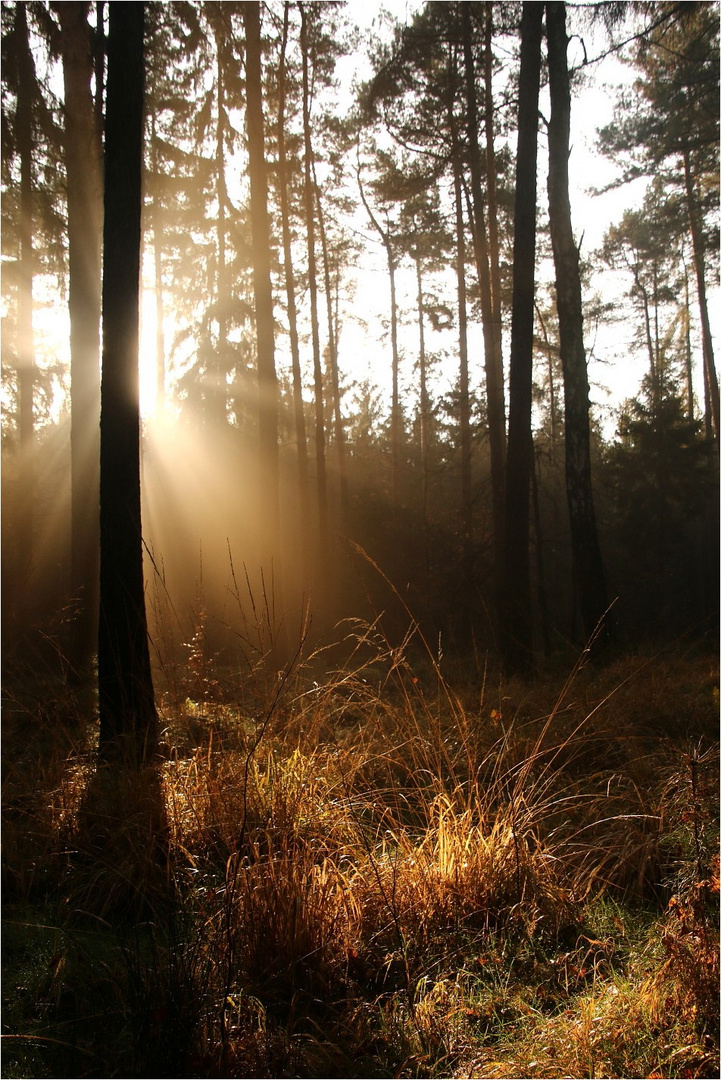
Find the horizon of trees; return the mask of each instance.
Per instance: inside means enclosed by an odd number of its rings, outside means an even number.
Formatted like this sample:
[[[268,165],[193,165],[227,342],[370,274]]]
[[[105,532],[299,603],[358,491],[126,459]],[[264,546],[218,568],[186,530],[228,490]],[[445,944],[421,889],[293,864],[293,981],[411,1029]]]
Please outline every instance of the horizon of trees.
[[[145,561],[156,647],[171,610],[179,614],[178,641],[187,641],[188,610],[197,624],[214,614],[206,648],[223,647],[232,606],[260,625],[258,649],[281,661],[306,602],[321,637],[343,618],[383,616],[400,629],[411,612],[427,632],[464,649],[502,650],[508,667],[532,668],[540,657],[589,641],[607,601],[624,636],[714,628],[718,593],[718,390],[708,292],[718,285],[718,9],[714,4],[549,5],[427,3],[370,45],[371,74],[339,116],[335,65],[360,45],[344,6],[327,3],[196,3],[145,3],[143,271],[155,329],[153,360],[143,356],[143,379],[152,371],[156,408],[143,424],[142,466]],[[2,4],[3,92],[3,625],[6,642],[75,605],[71,666],[81,673],[91,648],[96,573],[92,418],[99,396],[98,223],[89,216],[98,189],[73,153],[99,161],[104,112],[105,3],[6,3]],[[533,200],[536,275],[526,299],[522,420],[524,479],[509,502],[506,451],[513,406],[520,181],[516,179],[520,108],[528,96],[520,74],[521,16],[528,7],[544,8],[541,95],[551,72],[566,78],[566,34],[585,35],[631,65],[637,77],[597,144],[618,166],[619,183],[646,177],[645,201],[609,228],[600,252],[579,251],[574,210],[561,257],[558,175],[546,192],[544,161],[564,158],[563,137],[552,126],[595,65],[594,56],[535,109],[540,179]],[[647,369],[637,394],[621,406],[614,435],[588,405],[587,358],[594,325],[621,319]],[[375,301],[384,324],[368,372],[381,362],[391,376],[388,406],[373,378],[357,379],[353,326],[369,319],[367,293],[354,296],[355,270],[377,248]],[[503,561],[520,513],[524,613],[514,629],[502,626],[517,571]],[[588,289],[590,272],[605,266],[628,285],[622,308]],[[573,316],[563,313],[559,265],[578,268]],[[69,302],[71,360],[52,337]],[[587,445],[578,468],[568,444],[585,423]],[[587,405],[569,414],[579,391]]]

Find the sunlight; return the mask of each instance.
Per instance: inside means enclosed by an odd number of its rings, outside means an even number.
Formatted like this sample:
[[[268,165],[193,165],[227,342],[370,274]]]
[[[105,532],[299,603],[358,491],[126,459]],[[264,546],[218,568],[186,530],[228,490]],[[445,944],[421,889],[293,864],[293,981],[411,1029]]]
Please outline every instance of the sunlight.
[[[153,291],[146,289],[142,292],[139,351],[139,393],[141,418],[145,419],[155,412],[158,398],[157,376],[156,341],[157,320],[155,305],[155,295]]]

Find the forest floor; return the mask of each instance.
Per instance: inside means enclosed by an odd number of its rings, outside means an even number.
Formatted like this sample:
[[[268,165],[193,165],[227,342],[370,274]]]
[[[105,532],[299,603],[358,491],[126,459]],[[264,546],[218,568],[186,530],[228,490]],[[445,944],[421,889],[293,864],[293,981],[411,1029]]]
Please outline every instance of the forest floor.
[[[297,658],[281,678],[257,654],[232,668],[207,657],[201,632],[157,689],[163,730],[160,763],[144,775],[95,766],[97,724],[82,721],[67,683],[37,660],[7,660],[3,732],[3,1076],[8,1077],[719,1077],[719,868],[718,653],[690,643],[521,683],[418,652],[412,641],[393,648],[371,627],[354,627],[344,662],[321,676],[321,657]]]

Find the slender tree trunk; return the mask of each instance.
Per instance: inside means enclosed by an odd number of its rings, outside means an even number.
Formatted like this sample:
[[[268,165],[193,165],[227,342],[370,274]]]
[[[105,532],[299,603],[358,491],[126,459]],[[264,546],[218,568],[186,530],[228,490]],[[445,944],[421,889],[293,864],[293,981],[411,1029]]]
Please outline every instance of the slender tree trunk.
[[[488,0],[485,5],[484,40],[484,79],[485,105],[484,109],[486,144],[486,183],[489,253],[491,281],[491,299],[494,353],[494,364],[501,393],[502,419],[505,425],[505,405],[502,347],[502,313],[497,188],[496,178],[495,135],[492,75],[493,71],[492,39],[493,35],[493,0]],[[502,433],[505,441],[505,426]]]
[[[509,392],[509,423],[507,455],[503,582],[500,597],[499,626],[502,657],[509,671],[530,671],[533,661],[533,642],[531,604],[529,504],[533,462],[533,448],[531,426],[536,224],[538,99],[540,77],[543,4],[524,2],[522,10],[518,129],[514,231],[512,323]]]
[[[227,216],[228,202],[225,169],[225,150],[226,134],[225,111],[225,96],[221,55],[222,43],[221,31],[217,28],[215,36],[217,57],[216,77],[217,83],[217,109],[215,165],[216,171],[216,195],[218,203],[217,235],[217,287],[216,300],[218,308],[218,341],[213,363],[206,375],[209,381],[207,397],[210,403],[209,418],[212,424],[220,429],[225,424],[227,403],[226,376],[228,369],[228,317],[231,290],[228,275],[226,250]]]
[[[400,497],[401,419],[399,377],[398,315],[396,285],[396,261],[389,229],[381,233],[385,238],[390,290],[392,367],[391,432],[392,495],[394,504],[397,505]]]
[[[535,543],[536,581],[538,604],[544,655],[547,659],[551,653],[549,611],[548,607],[543,552],[543,534],[540,507],[538,474],[539,468],[537,455],[534,453],[531,474],[531,482],[533,517],[533,530]]]
[[[156,376],[156,409],[161,412],[165,404],[165,384],[166,380],[163,285],[163,215],[159,192],[160,179],[155,114],[151,118],[151,150],[152,170],[156,182],[151,207],[151,215],[153,250],[154,282],[156,324],[155,341]]]
[[[260,5],[253,1],[242,5],[246,37],[246,110],[250,187],[250,207],[259,397],[259,432],[261,471],[264,481],[261,488],[267,525],[266,541],[275,564],[275,579],[281,595],[275,598],[282,608],[282,595],[279,546],[280,536],[278,417],[278,385],[275,365],[273,303],[271,276],[271,239],[267,200],[267,178],[264,143],[264,123],[262,97],[260,19]]]
[[[467,331],[466,246],[463,212],[463,194],[462,156],[452,96],[446,102],[452,149],[451,157],[454,192],[456,255],[455,264],[458,302],[459,392],[460,397],[459,434],[461,462],[461,500],[460,509],[462,542],[461,553],[461,575],[464,597],[460,613],[460,625],[462,630],[467,630],[471,623],[474,586],[474,565],[472,536],[473,528],[472,505],[472,459]],[[456,52],[452,49],[449,58],[452,70],[456,72]],[[468,215],[471,224],[473,217],[469,204]]]
[[[502,542],[504,491],[504,462],[506,446],[504,389],[498,325],[494,320],[494,306],[491,279],[490,256],[483,201],[478,130],[478,118],[470,4],[464,3],[461,8],[466,93],[468,150],[470,163],[474,246],[478,271],[483,328],[489,438],[491,461],[491,477],[493,504],[494,549],[497,572],[502,562]]]
[[[401,416],[399,386],[399,365],[398,320],[396,292],[396,262],[393,246],[393,240],[389,228],[383,229],[367,201],[358,168],[358,183],[361,200],[371,223],[378,233],[386,253],[389,278],[391,327],[392,376],[391,425],[391,478],[393,503],[397,505],[399,494]]]
[[[344,529],[347,528],[348,502],[348,484],[346,462],[345,434],[341,409],[341,399],[337,349],[330,268],[330,262],[321,196],[317,184],[313,167],[313,180],[316,197],[319,233],[324,271],[324,287],[327,309],[329,362],[333,400],[334,427],[340,484],[341,500],[341,518]]]
[[[16,120],[20,170],[20,220],[19,275],[17,313],[17,358],[18,436],[20,452],[20,481],[18,525],[19,582],[18,614],[22,624],[28,615],[35,546],[35,438],[34,405],[35,371],[33,319],[34,248],[33,243],[34,221],[33,170],[34,137],[33,132],[33,99],[35,74],[26,15],[26,3],[17,3],[15,11],[15,32],[18,51],[18,95]]]
[[[65,154],[67,178],[71,376],[71,592],[81,602],[73,660],[77,676],[88,674],[97,639],[97,612],[99,581],[99,443],[102,193],[92,89],[93,63],[91,31],[88,21],[89,2],[73,2],[56,5],[60,22],[65,94]]]
[[[420,255],[415,255],[419,341],[420,420],[420,439],[422,486],[421,504],[424,539],[424,562],[427,573],[430,568],[430,555],[428,543],[428,506],[430,463],[430,408],[427,381],[427,358],[426,354],[422,262]]]
[[[105,146],[105,201],[102,293],[103,337],[100,458],[100,607],[98,655],[101,757],[138,763],[148,761],[158,740],[148,641],[143,576],[139,450],[140,434],[138,356],[143,133],[143,4],[113,2],[109,4],[108,73]]]
[[[320,543],[320,564],[325,566],[329,553],[328,508],[326,465],[325,423],[317,295],[317,270],[315,244],[315,223],[312,166],[313,159],[310,120],[310,93],[308,32],[306,4],[300,4],[303,96],[304,168],[304,193],[307,239],[309,290],[310,297],[315,399],[315,432],[318,512]]]
[[[466,599],[462,616],[464,623],[470,620],[474,582],[474,565],[472,535],[473,529],[472,502],[472,458],[467,330],[467,301],[465,276],[466,254],[461,175],[457,158],[454,154],[454,183],[456,246],[456,271],[459,325],[459,415],[461,463],[461,521],[462,543],[462,582]]]
[[[308,490],[308,454],[297,320],[296,287],[292,255],[289,200],[285,142],[286,64],[286,54],[289,24],[290,1],[286,0],[284,7],[283,33],[278,75],[278,110],[277,133],[278,157],[278,179],[284,261],[284,272],[291,354],[294,412],[298,466],[298,476],[301,516],[302,543],[304,547],[304,560],[307,570],[310,533],[310,514]]]
[[[641,299],[643,311],[646,343],[652,391],[652,399],[655,410],[658,406],[659,396],[659,382],[656,357],[651,327],[650,305],[647,291],[641,280],[639,271],[638,262],[635,262],[633,269],[635,283]]]
[[[94,45],[95,94],[94,99],[95,129],[97,144],[97,151],[102,167],[104,120],[105,61],[106,43],[104,28],[104,22],[106,5],[104,0],[96,0],[96,27]]]
[[[553,365],[553,351],[550,341],[546,324],[539,305],[535,302],[534,309],[538,323],[541,329],[547,361],[547,369],[549,400],[550,440],[552,458],[555,462],[558,433],[558,408],[554,374]]]
[[[693,359],[691,339],[690,291],[688,269],[684,259],[684,288],[685,292],[684,315],[685,375],[688,419],[694,421]]]
[[[684,155],[684,168],[686,199],[691,233],[701,323],[704,366],[708,386],[714,437],[718,448],[720,439],[719,386],[716,368],[708,308],[705,275],[705,246],[702,229],[700,223],[690,158],[690,150],[685,150]]]
[[[589,405],[589,387],[583,335],[582,300],[578,250],[572,233],[568,178],[568,167],[571,99],[567,62],[567,41],[564,2],[546,3],[546,12],[551,100],[551,116],[549,124],[549,172],[548,185],[550,226],[555,267],[561,355],[564,377],[566,468],[566,484],[575,575],[584,632],[587,642],[592,636],[598,645],[611,634],[602,560],[596,525],[591,477]]]

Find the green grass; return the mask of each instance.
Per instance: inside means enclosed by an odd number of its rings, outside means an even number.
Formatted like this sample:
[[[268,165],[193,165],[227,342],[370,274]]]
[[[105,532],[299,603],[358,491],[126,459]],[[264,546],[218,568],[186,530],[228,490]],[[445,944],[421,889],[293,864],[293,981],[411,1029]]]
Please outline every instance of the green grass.
[[[687,648],[520,685],[460,671],[451,686],[432,656],[389,646],[374,628],[358,628],[345,664],[319,678],[320,658],[299,659],[280,683],[258,660],[243,676],[196,663],[191,686],[175,675],[162,699],[163,757],[157,769],[141,776],[94,769],[94,727],[75,718],[62,690],[15,676],[4,748],[3,1070],[5,1076],[607,1077],[718,1076],[718,693],[714,657]]]

